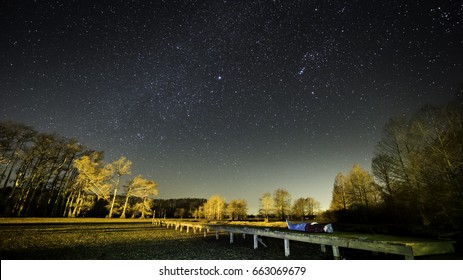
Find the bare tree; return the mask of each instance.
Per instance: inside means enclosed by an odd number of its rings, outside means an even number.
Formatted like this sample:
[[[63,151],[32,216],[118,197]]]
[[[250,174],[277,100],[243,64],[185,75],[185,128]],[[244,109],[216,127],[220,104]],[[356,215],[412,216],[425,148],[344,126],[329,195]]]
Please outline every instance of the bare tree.
[[[221,197],[218,195],[212,195],[208,200],[203,206],[204,215],[206,219],[211,220],[220,220],[223,218],[225,210],[225,200]]]
[[[293,216],[302,220],[303,220],[307,210],[307,200],[304,198],[298,198],[294,203],[292,207],[292,214]]]
[[[0,180],[2,188],[6,188],[10,182],[11,176],[14,172],[18,163],[23,157],[26,149],[32,145],[34,139],[37,134],[31,127],[16,123],[8,122],[0,122],[0,153],[1,165]]]
[[[286,189],[282,188],[278,188],[274,193],[273,197],[274,201],[274,205],[278,218],[283,220],[287,218],[287,214],[290,212],[291,202],[291,197],[289,193]]]
[[[347,184],[349,184],[348,191],[349,199],[353,206],[358,206],[364,208],[367,212],[371,206],[377,203],[379,198],[379,193],[374,183],[373,178],[369,172],[362,169],[360,165],[355,164],[352,168],[348,176]]]
[[[311,197],[307,197],[306,200],[306,214],[309,216],[314,216],[320,213],[321,209],[321,203],[315,199]]]
[[[140,174],[130,181],[126,189],[126,198],[122,212],[120,218],[126,218],[126,211],[128,203],[129,197],[133,196],[138,197],[143,199],[143,209],[142,214],[143,218],[146,209],[146,205],[149,198],[158,195],[157,182],[143,178]]]
[[[77,181],[79,186],[75,192],[76,197],[74,204],[74,210],[72,216],[75,216],[77,210],[82,204],[86,195],[89,193],[97,196],[97,200],[103,199],[101,200],[109,201],[110,197],[110,192],[111,186],[110,181],[112,177],[112,172],[110,168],[102,165],[102,154],[94,152],[89,155],[85,155],[74,160],[74,166],[78,171]]]
[[[243,199],[239,199],[235,200],[231,200],[227,207],[228,214],[231,220],[242,220],[246,218],[247,214],[247,202]]]
[[[259,213],[264,216],[265,220],[265,222],[268,222],[269,215],[270,215],[273,208],[273,202],[272,198],[271,193],[267,192],[265,192],[260,199],[260,204]]]
[[[332,199],[330,205],[330,210],[345,210],[350,206],[350,202],[348,202],[348,193],[347,195],[348,190],[347,189],[346,178],[341,172],[336,175],[332,193]]]

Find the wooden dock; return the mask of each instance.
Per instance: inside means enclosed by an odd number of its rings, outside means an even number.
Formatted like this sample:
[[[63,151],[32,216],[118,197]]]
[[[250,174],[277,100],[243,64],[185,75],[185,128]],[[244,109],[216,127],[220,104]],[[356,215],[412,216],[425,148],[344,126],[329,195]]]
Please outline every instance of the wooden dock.
[[[230,243],[234,242],[235,234],[249,235],[253,235],[253,241],[254,249],[258,248],[259,244],[266,246],[259,237],[265,237],[283,239],[285,256],[290,256],[290,241],[295,241],[318,244],[321,245],[321,250],[325,253],[326,247],[331,245],[334,259],[340,259],[339,247],[346,248],[365,250],[375,253],[379,252],[393,254],[403,255],[405,259],[413,259],[419,256],[455,253],[454,241],[400,237],[385,235],[341,232],[329,233],[313,233],[294,231],[288,230],[284,228],[230,225],[224,224],[216,224],[197,222],[184,220],[153,219],[153,224],[159,226],[165,226],[168,228],[172,228],[181,232],[185,230],[188,233],[202,233],[205,238],[208,232],[214,232],[218,240],[220,232],[224,232],[229,233]]]

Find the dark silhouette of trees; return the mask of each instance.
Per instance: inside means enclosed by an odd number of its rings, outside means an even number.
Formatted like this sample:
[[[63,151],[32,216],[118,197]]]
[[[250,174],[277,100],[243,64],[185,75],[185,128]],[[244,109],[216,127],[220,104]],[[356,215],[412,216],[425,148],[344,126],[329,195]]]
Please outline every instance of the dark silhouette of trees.
[[[400,118],[392,119],[386,126],[381,140],[376,149],[376,155],[373,160],[372,169],[385,202],[385,208],[394,215],[395,220],[410,223],[417,223],[427,226],[431,225],[458,228],[462,228],[463,212],[463,121],[462,108],[456,102],[441,108],[425,106],[410,119]],[[407,211],[407,221],[398,213]]]
[[[368,221],[364,219],[358,220],[359,214],[358,209],[364,209],[367,217],[374,217],[377,222],[384,222],[402,225],[416,225],[431,229],[439,229],[444,228],[460,230],[463,226],[463,106],[459,95],[452,103],[442,107],[424,106],[409,119],[402,116],[391,119],[384,127],[382,137],[375,149],[375,155],[372,161],[372,171],[371,175],[354,166],[349,175],[345,176],[340,173],[336,176],[334,185],[330,211],[336,213],[336,218],[346,221]]]
[[[1,214],[8,216],[61,216],[65,207],[67,196],[76,183],[76,172],[72,165],[75,158],[84,153],[84,148],[72,139],[65,139],[55,135],[38,133],[30,127],[20,124],[8,122],[0,122],[0,178],[1,194],[0,198],[2,202]]]
[[[185,214],[181,217],[186,218],[194,218],[198,219],[202,217],[203,214],[202,207],[207,201],[207,199],[201,198],[180,198],[178,199],[154,199],[153,204],[153,208],[156,217],[164,218],[172,218],[176,217],[177,209],[185,208]]]
[[[332,199],[330,205],[330,210],[347,210],[350,205],[348,201],[347,194],[347,180],[345,176],[342,172],[341,172],[336,175],[332,193]]]

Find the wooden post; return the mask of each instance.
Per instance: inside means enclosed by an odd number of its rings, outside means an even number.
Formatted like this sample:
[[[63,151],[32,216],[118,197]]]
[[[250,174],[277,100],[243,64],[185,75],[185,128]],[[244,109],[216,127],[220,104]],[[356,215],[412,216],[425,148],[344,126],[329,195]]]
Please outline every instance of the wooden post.
[[[208,229],[204,228],[204,238],[206,238],[207,234],[207,230]]]
[[[216,240],[220,239],[219,238],[219,232],[220,231],[216,230]]]
[[[287,258],[290,254],[290,246],[289,239],[284,239],[284,245],[285,255]]]
[[[234,240],[234,236],[233,232],[230,232],[230,244],[233,244]]]
[[[253,235],[254,245],[254,249],[257,249],[258,247],[258,235],[253,234],[255,235]]]
[[[333,254],[335,260],[340,260],[339,246],[338,248],[338,246],[334,246],[333,244],[332,248]]]
[[[326,247],[323,243],[321,246],[321,252],[326,253]]]

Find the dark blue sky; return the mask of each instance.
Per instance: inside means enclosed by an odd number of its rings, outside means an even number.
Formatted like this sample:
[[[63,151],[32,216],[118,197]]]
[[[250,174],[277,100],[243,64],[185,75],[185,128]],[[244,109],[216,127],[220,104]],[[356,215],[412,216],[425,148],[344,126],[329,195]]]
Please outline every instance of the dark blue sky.
[[[347,173],[355,162],[368,169],[383,126],[389,118],[402,114],[409,115],[425,104],[442,104],[450,100],[463,79],[463,4],[459,1],[255,1],[2,1],[0,12],[0,118],[30,125],[40,131],[76,138],[88,147],[104,151],[108,162],[123,155],[133,161],[133,175],[142,174],[159,182],[159,198],[186,197],[208,197],[216,193],[228,199],[246,198],[252,212],[257,212],[258,200],[262,193],[284,186],[294,198],[310,196],[320,201],[325,209],[329,206],[334,178],[339,171]]]

